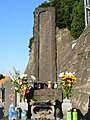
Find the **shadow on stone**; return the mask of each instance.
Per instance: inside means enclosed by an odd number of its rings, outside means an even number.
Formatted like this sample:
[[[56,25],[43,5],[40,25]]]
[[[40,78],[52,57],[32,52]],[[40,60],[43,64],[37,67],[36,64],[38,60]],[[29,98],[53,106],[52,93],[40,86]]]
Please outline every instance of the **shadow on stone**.
[[[31,107],[30,102],[31,100],[34,96],[34,88],[31,88],[29,91],[29,93],[25,94],[25,96],[27,100],[28,105],[27,118],[30,119],[31,117]]]
[[[34,88],[31,88],[29,91],[29,93],[25,93],[25,96],[27,100],[29,100],[33,98],[34,96]]]
[[[79,109],[75,108],[77,110],[78,114],[78,120],[84,120],[84,116],[83,115]],[[73,109],[74,109],[74,108],[73,107]]]
[[[86,120],[90,120],[90,95],[89,98],[88,110],[84,117],[85,119]]]
[[[85,120],[90,120],[90,110],[88,110],[88,111],[85,115],[85,117],[84,115]]]

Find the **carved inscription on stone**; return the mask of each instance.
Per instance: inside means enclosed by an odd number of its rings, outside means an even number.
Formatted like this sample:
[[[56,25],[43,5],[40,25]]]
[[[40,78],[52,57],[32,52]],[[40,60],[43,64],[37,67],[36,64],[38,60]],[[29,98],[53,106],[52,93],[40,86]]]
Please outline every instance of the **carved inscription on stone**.
[[[38,81],[47,82],[50,80],[52,81],[56,81],[56,49],[55,32],[55,8],[39,8],[35,10],[35,24],[34,28],[35,32],[34,36],[35,42],[35,54],[36,52],[34,59],[35,57],[35,74],[37,78]]]

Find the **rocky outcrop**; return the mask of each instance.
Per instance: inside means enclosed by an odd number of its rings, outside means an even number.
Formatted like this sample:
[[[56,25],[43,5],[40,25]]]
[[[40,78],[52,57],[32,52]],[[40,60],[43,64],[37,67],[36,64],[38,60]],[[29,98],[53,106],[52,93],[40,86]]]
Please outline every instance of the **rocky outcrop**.
[[[90,93],[90,43],[89,45],[90,39],[90,23],[85,30],[84,30],[82,35],[76,40],[74,44],[73,44],[71,35],[67,29],[63,29],[59,30],[60,29],[56,28],[56,56],[57,63],[56,61],[57,73],[57,80],[58,78],[58,74],[61,72],[66,71],[70,72],[74,72],[77,78],[77,82],[73,88],[72,93],[72,99],[73,107],[80,109],[83,115],[87,114],[88,110],[89,99]],[[33,43],[29,61],[25,71],[25,73],[27,73],[30,79],[31,74],[35,75],[35,60],[34,55],[38,53],[34,53],[35,47],[35,43]],[[53,56],[52,57],[53,59]]]

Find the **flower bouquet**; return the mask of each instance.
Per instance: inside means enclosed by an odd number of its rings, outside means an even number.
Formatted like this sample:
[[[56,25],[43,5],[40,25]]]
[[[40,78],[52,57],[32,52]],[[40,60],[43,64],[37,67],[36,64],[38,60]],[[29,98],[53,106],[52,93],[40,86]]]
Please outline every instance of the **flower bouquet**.
[[[76,82],[77,78],[75,77],[73,73],[69,72],[65,71],[67,72],[63,72],[59,74],[59,77],[61,81],[60,82],[61,87],[62,85],[62,89],[64,97],[69,98],[71,97],[71,91],[73,86]]]
[[[12,83],[14,87],[15,92],[20,94],[20,98],[22,101],[22,98],[25,98],[25,95],[29,94],[31,88],[32,89],[33,88],[33,84],[31,83],[31,79],[29,82],[27,74],[21,74],[20,76],[19,72],[17,72],[14,68],[15,74],[14,76],[10,75],[10,78]]]

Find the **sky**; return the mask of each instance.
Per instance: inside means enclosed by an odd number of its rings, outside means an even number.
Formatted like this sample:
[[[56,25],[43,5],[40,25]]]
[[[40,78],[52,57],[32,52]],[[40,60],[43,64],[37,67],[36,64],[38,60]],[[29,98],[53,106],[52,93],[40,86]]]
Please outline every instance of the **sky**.
[[[28,63],[29,57],[29,50],[28,46],[29,44],[29,40],[32,36],[33,35],[34,17],[33,13],[36,7],[45,1],[49,1],[47,0],[0,0],[0,74],[7,75],[9,75],[9,72],[13,73],[13,67],[21,73],[21,74],[24,73],[25,70]]]

